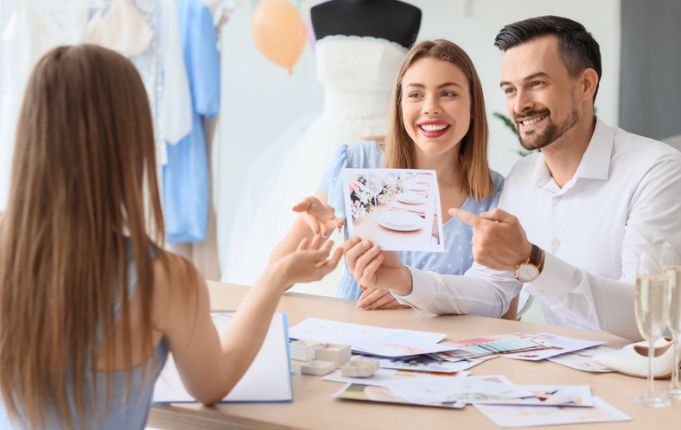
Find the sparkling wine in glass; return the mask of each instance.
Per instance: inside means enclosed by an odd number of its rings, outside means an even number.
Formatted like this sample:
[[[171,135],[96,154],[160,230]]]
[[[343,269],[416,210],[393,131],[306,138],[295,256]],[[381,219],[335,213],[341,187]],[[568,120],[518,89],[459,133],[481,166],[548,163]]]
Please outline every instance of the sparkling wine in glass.
[[[669,305],[669,310],[667,314],[667,326],[672,335],[674,351],[674,361],[677,365],[673,367],[670,386],[668,390],[669,396],[676,399],[681,399],[681,384],[679,381],[679,363],[681,351],[681,248],[666,241],[663,245],[662,263],[667,282],[667,289]]]
[[[671,402],[665,392],[655,392],[652,365],[655,351],[654,347],[657,340],[663,336],[666,327],[668,310],[667,278],[662,272],[662,268],[659,261],[648,253],[642,252],[639,257],[637,277],[635,291],[635,314],[638,327],[642,337],[648,341],[648,372],[647,379],[648,389],[646,393],[633,399],[634,402],[643,406],[656,408],[670,406]]]

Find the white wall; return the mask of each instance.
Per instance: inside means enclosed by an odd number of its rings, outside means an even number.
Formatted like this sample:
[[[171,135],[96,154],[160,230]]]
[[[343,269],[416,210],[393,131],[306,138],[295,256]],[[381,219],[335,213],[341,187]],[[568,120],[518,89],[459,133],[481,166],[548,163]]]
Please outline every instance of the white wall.
[[[243,0],[238,6],[223,32],[223,69],[222,106],[219,135],[214,159],[216,176],[216,204],[219,212],[218,239],[226,237],[230,224],[230,213],[234,202],[230,199],[253,160],[291,124],[302,117],[320,111],[322,101],[322,89],[315,79],[315,67],[312,49],[307,46],[291,77],[281,68],[270,63],[257,51],[250,35],[250,18],[256,1]],[[517,158],[518,143],[514,136],[498,119],[491,117],[492,112],[505,112],[504,98],[498,87],[500,58],[501,54],[493,45],[494,36],[505,24],[533,16],[552,14],[569,17],[583,23],[601,45],[604,72],[596,106],[600,116],[612,125],[617,125],[620,21],[620,0],[575,0],[569,1],[521,0],[412,0],[409,2],[421,8],[423,15],[419,39],[444,38],[454,41],[467,51],[476,65],[484,87],[490,126],[490,161],[491,167],[505,175]],[[301,9],[306,10],[315,2],[303,2]],[[220,242],[221,251],[225,244]]]

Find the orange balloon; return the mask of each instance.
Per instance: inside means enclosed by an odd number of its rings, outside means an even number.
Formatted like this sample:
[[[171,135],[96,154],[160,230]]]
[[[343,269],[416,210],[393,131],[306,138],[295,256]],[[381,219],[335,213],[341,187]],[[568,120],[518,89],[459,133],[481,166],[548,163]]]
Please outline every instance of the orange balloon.
[[[303,20],[294,6],[285,0],[263,0],[256,8],[253,15],[251,29],[256,46],[264,56],[274,63],[283,67],[291,74],[293,66],[301,55],[306,39],[306,28]]]

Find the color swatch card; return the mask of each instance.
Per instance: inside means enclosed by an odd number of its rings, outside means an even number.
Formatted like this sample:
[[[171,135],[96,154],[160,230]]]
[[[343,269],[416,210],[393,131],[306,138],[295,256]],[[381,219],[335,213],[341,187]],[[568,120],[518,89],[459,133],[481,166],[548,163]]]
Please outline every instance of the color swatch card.
[[[415,251],[444,252],[443,235],[438,184],[435,171],[429,170],[401,169],[343,169],[342,174],[346,219],[349,233],[370,241],[385,250],[402,251]]]
[[[467,359],[473,359],[498,354],[505,354],[534,351],[547,348],[547,347],[531,339],[513,335],[496,335],[494,336],[454,340],[445,340],[440,344],[447,344],[457,348],[453,350],[436,354],[437,358],[448,361],[457,361]]]

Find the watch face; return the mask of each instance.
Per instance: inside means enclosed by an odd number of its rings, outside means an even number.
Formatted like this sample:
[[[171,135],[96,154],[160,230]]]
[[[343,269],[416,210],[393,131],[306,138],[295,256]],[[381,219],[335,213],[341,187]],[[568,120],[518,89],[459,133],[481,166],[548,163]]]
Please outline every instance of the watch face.
[[[534,280],[539,274],[538,268],[532,264],[526,263],[519,265],[515,273],[517,279],[522,282],[530,282]]]

